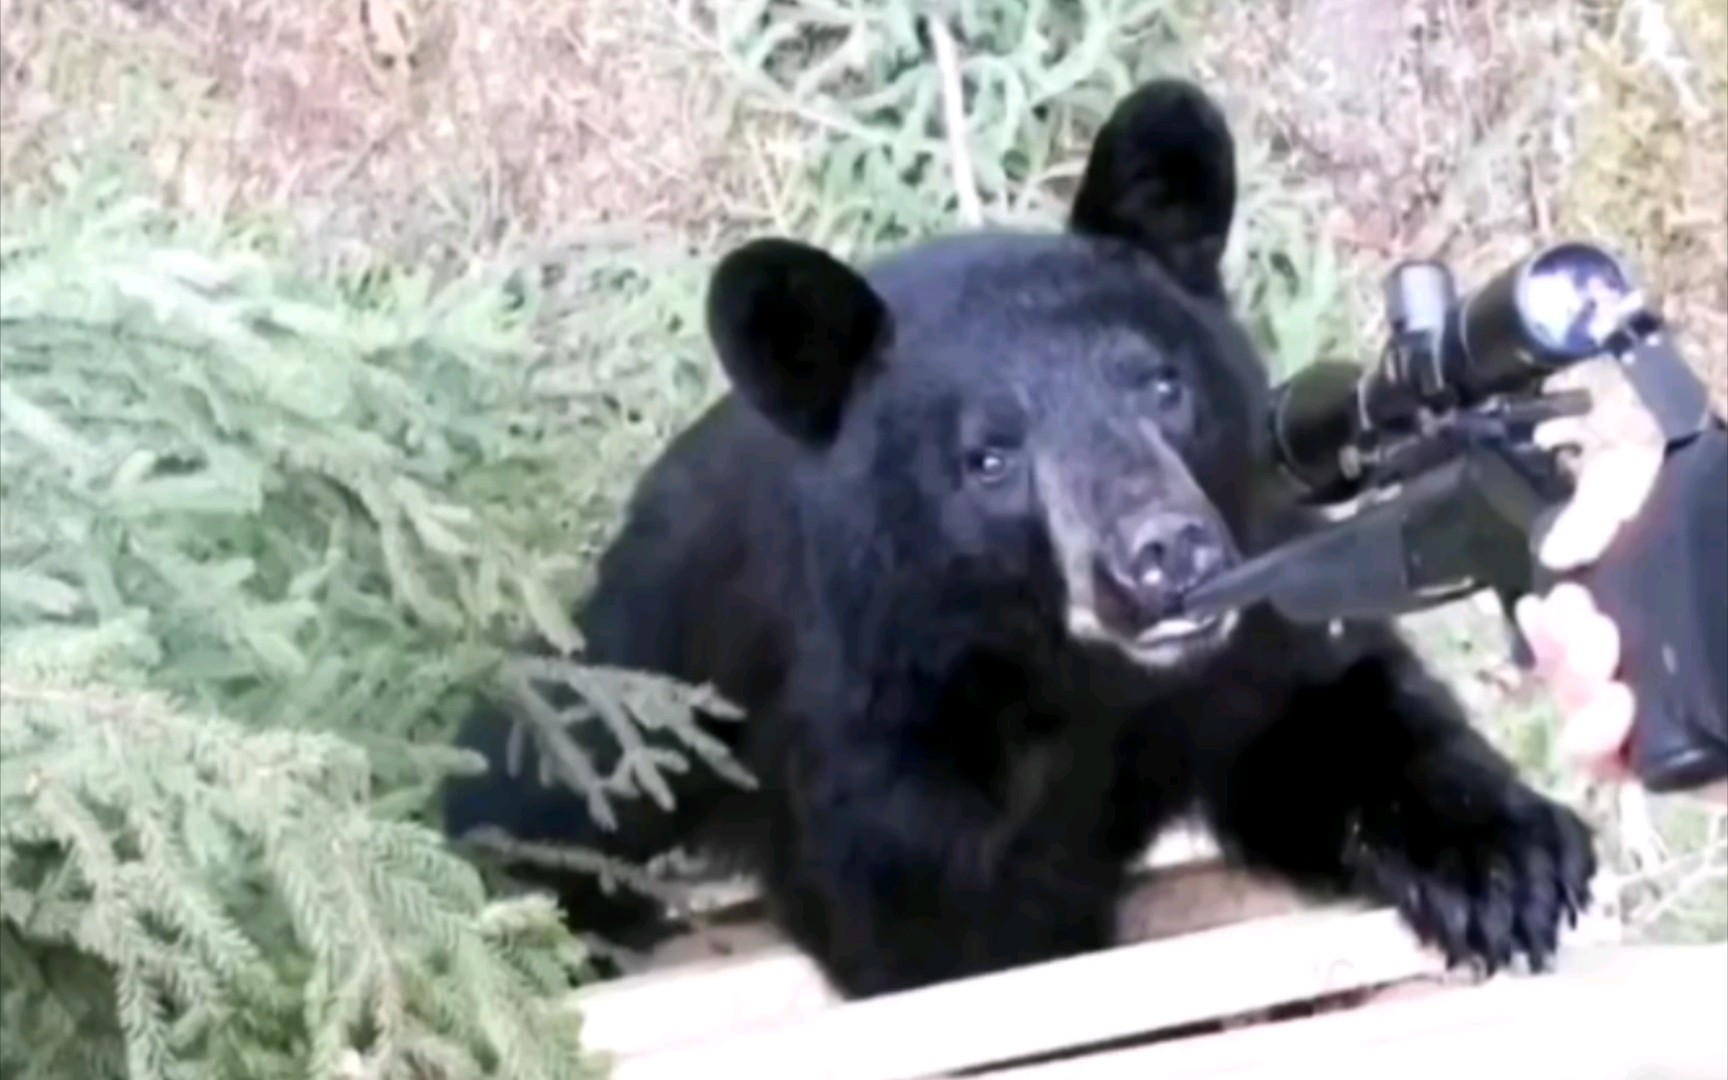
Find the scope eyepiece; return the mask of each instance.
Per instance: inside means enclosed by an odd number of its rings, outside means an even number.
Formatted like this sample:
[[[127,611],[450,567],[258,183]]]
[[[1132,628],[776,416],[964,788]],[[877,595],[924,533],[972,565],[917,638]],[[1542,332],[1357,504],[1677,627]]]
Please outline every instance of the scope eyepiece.
[[[1507,269],[1460,304],[1455,323],[1455,335],[1447,367],[1452,390],[1464,404],[1522,387],[1603,352],[1631,306],[1641,301],[1630,275],[1619,259],[1596,244],[1569,242],[1547,247]]]

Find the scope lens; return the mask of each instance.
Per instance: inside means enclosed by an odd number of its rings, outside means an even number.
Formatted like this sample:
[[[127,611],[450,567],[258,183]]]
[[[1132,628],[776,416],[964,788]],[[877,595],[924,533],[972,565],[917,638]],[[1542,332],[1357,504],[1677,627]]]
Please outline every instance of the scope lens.
[[[1569,359],[1580,359],[1600,353],[1624,316],[1627,302],[1635,293],[1620,262],[1605,250],[1586,244],[1564,244],[1539,254],[1527,267],[1519,290],[1519,305],[1525,325],[1545,349]]]

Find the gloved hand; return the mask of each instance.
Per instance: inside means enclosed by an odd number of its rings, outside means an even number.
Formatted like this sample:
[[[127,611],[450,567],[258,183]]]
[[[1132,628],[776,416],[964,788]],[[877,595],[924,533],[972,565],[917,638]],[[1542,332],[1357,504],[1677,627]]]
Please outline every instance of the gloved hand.
[[[1597,777],[1623,781],[1634,778],[1623,753],[1635,719],[1633,690],[1615,676],[1622,655],[1619,630],[1582,585],[1565,581],[1544,597],[1524,596],[1515,604],[1514,615],[1535,658],[1536,669],[1554,693],[1565,724],[1559,742],[1564,753]],[[1654,484],[1662,460],[1659,448],[1633,446],[1607,450],[1586,464],[1573,499],[1557,518],[1537,555],[1556,572],[1575,570],[1600,557],[1621,526],[1640,511]],[[1728,782],[1704,788],[1699,795],[1728,805]]]

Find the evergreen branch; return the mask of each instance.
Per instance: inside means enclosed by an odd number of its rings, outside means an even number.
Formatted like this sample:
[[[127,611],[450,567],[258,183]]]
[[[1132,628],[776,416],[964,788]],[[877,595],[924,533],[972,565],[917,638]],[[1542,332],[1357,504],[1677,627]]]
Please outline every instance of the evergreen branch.
[[[577,948],[546,901],[487,903],[475,870],[420,826],[380,821],[370,814],[365,757],[327,734],[251,733],[221,718],[185,714],[160,695],[59,681],[20,681],[0,681],[0,755],[24,782],[0,794],[2,887],[34,897],[29,904],[8,903],[0,920],[0,1002],[9,1026],[31,1013],[34,1051],[7,1075],[48,1077],[74,1053],[108,1062],[93,1078],[337,1076],[357,1058],[380,1080],[418,1078],[427,1061],[466,1067],[446,1077],[574,1078],[598,1075],[582,1053],[567,999],[584,971]],[[43,988],[74,957],[105,969],[115,1013],[104,1023],[75,997],[49,996],[60,1015],[45,1024]],[[42,1036],[55,1032],[85,1048],[43,1045]]]
[[[658,410],[667,431],[707,399],[669,383],[665,367],[623,367],[624,348],[598,348],[599,334],[633,342],[655,327],[654,359],[666,357],[665,326],[685,315],[664,288],[617,254],[561,267],[561,292],[543,288],[543,267],[525,266],[431,290],[418,275],[373,273],[365,284],[293,280],[230,241],[206,251],[175,242],[172,223],[142,205],[108,216],[79,201],[8,214],[7,275],[0,285],[0,627],[8,632],[87,631],[142,617],[137,643],[148,682],[253,726],[327,729],[363,745],[397,815],[424,807],[443,741],[479,694],[493,692],[514,642],[532,636],[578,667],[581,642],[568,616],[590,553],[658,434],[620,439],[619,402],[638,386],[632,407]],[[698,738],[701,759],[740,774],[672,694],[624,710],[601,701],[566,722],[600,724],[628,747],[623,772],[597,777],[563,739],[548,760],[555,774],[609,815],[611,800],[648,794],[668,804],[667,772],[687,767],[676,738],[645,752],[631,722]],[[590,679],[573,692],[605,695],[609,683]],[[544,506],[579,508],[562,518],[539,511]]]

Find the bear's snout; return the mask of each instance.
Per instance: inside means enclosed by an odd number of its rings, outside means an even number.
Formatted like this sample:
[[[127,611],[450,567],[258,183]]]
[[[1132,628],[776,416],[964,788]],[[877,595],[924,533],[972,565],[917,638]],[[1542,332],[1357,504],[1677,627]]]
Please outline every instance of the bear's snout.
[[[1220,524],[1206,514],[1158,511],[1121,524],[1100,552],[1094,570],[1100,621],[1125,636],[1133,637],[1178,612],[1185,594],[1230,566],[1234,559],[1233,546]]]

